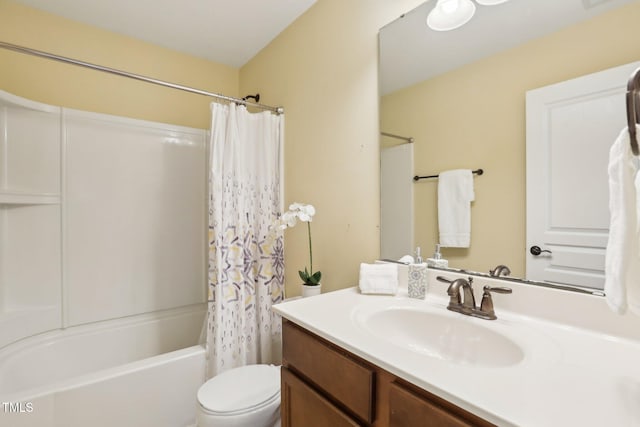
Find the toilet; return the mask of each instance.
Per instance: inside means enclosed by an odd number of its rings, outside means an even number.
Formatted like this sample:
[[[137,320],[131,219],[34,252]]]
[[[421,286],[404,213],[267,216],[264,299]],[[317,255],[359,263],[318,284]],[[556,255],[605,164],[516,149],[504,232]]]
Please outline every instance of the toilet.
[[[222,373],[205,382],[199,389],[197,393],[198,406],[196,427],[280,427],[280,367],[272,365],[262,365],[250,365],[232,369]]]

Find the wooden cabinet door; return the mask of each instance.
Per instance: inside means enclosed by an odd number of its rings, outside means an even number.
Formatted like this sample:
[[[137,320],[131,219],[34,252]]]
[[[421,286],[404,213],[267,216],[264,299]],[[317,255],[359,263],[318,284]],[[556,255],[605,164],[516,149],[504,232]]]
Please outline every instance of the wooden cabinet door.
[[[282,367],[281,405],[282,427],[356,427],[361,425],[348,416],[286,368]]]
[[[422,396],[416,394],[396,383],[390,385],[389,394],[389,427],[461,427],[486,426],[491,424],[478,419],[478,423],[470,420],[467,413],[462,413],[458,414],[456,410],[451,408],[446,408]]]
[[[374,393],[375,373],[371,367],[357,361],[354,357],[344,350],[324,342],[320,338],[289,322],[283,322],[283,366],[291,368],[308,382],[336,402],[354,416],[367,423],[373,423],[374,407]]]

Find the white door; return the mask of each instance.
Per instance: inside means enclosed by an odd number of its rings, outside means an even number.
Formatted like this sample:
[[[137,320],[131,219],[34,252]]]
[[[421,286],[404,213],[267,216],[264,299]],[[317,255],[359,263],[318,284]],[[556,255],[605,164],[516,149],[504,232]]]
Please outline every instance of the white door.
[[[610,147],[626,123],[625,97],[627,81],[633,71],[640,66],[638,62],[526,92],[526,134],[527,245],[526,279],[553,282],[603,289],[605,252],[608,236],[609,219],[608,202],[608,155]]]
[[[413,222],[413,144],[408,143],[381,150],[380,170],[381,188],[380,232],[381,238],[380,244],[381,248],[380,258],[397,260],[405,255],[413,254],[414,250],[413,235],[414,231]]]

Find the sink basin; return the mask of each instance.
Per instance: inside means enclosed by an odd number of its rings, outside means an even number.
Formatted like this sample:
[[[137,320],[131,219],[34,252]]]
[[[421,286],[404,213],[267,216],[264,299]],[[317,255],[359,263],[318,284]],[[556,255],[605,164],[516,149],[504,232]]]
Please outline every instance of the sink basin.
[[[477,323],[487,321],[459,315],[441,314],[419,309],[402,307],[377,310],[363,316],[358,316],[358,323],[372,334],[394,345],[425,355],[462,364],[496,367],[510,366],[521,361],[525,357],[521,347],[509,338]]]

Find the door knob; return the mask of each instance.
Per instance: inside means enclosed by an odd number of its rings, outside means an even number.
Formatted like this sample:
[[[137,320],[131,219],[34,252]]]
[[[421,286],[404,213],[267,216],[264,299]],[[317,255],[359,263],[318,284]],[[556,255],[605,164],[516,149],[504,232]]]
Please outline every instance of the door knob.
[[[543,253],[547,253],[551,254],[553,253],[549,250],[544,250],[542,249],[538,246],[535,245],[530,247],[530,253],[535,256],[538,256]]]

